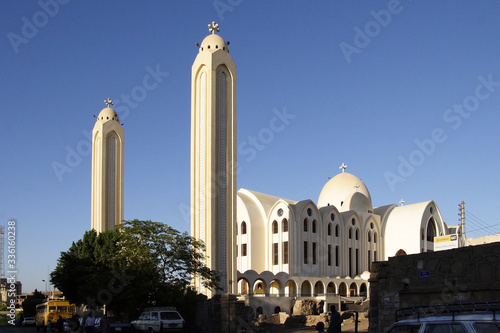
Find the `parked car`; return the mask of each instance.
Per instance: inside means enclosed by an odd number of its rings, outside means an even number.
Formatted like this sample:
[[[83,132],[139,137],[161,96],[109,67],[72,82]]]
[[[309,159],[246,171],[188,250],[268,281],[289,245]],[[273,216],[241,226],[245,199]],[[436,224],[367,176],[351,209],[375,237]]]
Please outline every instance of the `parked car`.
[[[176,310],[174,307],[155,307],[153,308],[146,308],[137,320],[131,322],[131,326],[134,331],[141,332],[155,333],[169,331],[182,331],[185,325],[185,322],[181,315]]]
[[[440,315],[432,315],[428,316],[431,312],[427,312],[427,308],[404,309],[401,313],[405,315],[416,316],[416,318],[406,319],[398,321],[390,326],[385,333],[500,333],[500,317],[497,313],[500,308],[500,303],[493,304],[478,304],[452,305],[439,309]],[[413,314],[408,311],[413,309]],[[397,313],[397,319],[399,314]]]
[[[22,326],[35,326],[36,324],[36,322],[34,318],[32,317],[25,317],[22,322]]]

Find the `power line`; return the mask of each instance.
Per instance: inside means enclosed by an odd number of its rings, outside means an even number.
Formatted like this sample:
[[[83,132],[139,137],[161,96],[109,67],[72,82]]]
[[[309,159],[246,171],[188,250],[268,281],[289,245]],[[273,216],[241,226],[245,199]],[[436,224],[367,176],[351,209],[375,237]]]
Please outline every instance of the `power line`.
[[[481,226],[486,227],[489,225],[483,222],[484,221],[479,220],[476,218],[472,216],[467,213],[465,214],[468,219],[468,221],[472,223],[472,224],[476,224]]]
[[[479,231],[485,229],[486,229],[496,226],[500,225],[500,223],[499,223],[485,227],[473,230],[468,231],[471,232]]]
[[[468,214],[474,218],[481,223],[485,225],[489,225],[487,223],[483,221],[479,218],[473,214],[469,211],[466,211],[466,214]]]

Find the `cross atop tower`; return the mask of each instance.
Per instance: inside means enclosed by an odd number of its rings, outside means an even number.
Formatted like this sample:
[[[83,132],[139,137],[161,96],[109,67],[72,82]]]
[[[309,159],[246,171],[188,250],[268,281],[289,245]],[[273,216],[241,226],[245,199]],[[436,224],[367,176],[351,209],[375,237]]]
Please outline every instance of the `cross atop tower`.
[[[214,21],[211,22],[213,23],[208,24],[209,33],[210,31],[213,34],[215,34],[215,32],[219,32],[220,31],[218,23],[217,23]]]
[[[113,101],[108,97],[108,99],[106,100],[104,100],[104,102],[107,106],[109,109],[110,105],[114,105]]]
[[[342,173],[344,173],[346,168],[349,166],[345,165],[345,163],[341,163],[343,164],[338,168],[342,170]]]

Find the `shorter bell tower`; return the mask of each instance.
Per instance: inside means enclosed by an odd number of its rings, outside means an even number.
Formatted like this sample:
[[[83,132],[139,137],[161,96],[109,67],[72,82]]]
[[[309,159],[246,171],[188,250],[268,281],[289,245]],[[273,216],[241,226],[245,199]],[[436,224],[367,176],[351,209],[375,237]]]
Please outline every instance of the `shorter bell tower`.
[[[121,224],[123,219],[124,175],[124,130],[120,123],[119,118],[115,110],[110,107],[114,103],[108,98],[105,102],[107,106],[98,115],[92,134],[92,178],[91,201],[91,228],[95,230],[99,233],[107,230],[111,230],[117,225]]]

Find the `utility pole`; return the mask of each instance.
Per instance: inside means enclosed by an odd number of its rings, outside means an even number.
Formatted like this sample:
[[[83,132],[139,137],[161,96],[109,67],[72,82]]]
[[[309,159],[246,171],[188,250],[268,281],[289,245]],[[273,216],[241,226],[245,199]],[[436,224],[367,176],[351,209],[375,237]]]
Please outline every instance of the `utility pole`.
[[[465,204],[463,200],[459,205],[459,216],[461,235],[461,240],[462,246],[466,246],[465,224]]]

